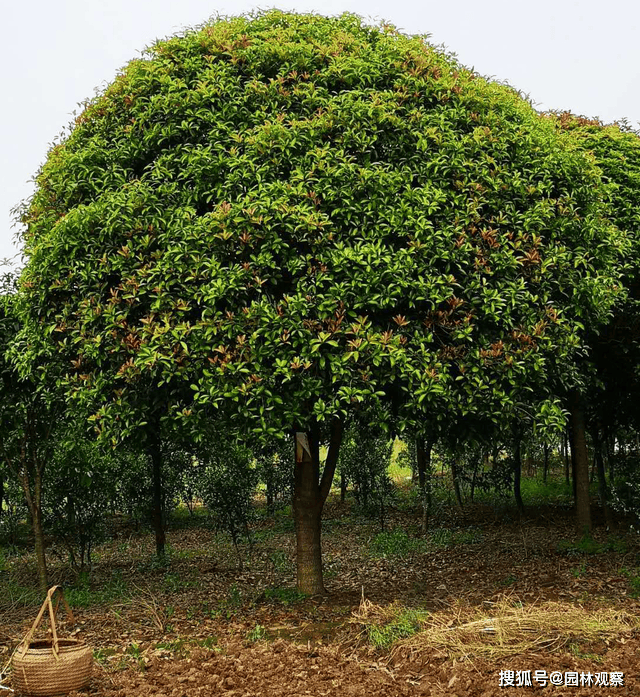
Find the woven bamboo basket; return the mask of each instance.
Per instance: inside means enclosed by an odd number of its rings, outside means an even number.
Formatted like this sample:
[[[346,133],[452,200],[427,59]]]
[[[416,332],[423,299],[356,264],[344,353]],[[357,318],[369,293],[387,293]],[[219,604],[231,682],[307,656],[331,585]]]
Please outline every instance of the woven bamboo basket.
[[[93,654],[91,648],[85,645],[83,641],[74,639],[58,638],[55,617],[61,598],[65,606],[69,619],[73,622],[73,616],[60,586],[55,586],[49,590],[46,598],[34,623],[13,656],[11,673],[13,689],[18,693],[30,697],[57,697],[87,686],[91,679],[93,664]],[[52,638],[44,640],[33,640],[33,636],[48,607],[50,617]],[[58,600],[54,609],[52,598],[57,589],[59,593]]]

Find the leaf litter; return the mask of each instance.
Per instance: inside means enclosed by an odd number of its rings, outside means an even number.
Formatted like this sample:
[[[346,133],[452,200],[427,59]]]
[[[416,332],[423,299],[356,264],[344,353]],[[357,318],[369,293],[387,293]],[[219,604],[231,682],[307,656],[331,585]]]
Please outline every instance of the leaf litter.
[[[458,535],[469,543],[419,547],[402,558],[371,555],[371,542],[380,530],[374,521],[354,523],[347,505],[334,500],[329,503],[323,544],[328,598],[298,599],[293,588],[294,542],[291,532],[279,532],[272,520],[261,520],[254,543],[245,547],[242,569],[233,546],[207,528],[170,530],[171,549],[167,568],[154,568],[152,535],[132,533],[98,547],[90,587],[106,588],[116,573],[124,591],[108,602],[75,607],[79,633],[94,649],[97,670],[87,694],[97,697],[159,697],[309,695],[491,697],[499,692],[500,670],[624,671],[625,687],[614,688],[617,695],[638,695],[635,671],[640,656],[639,605],[630,589],[629,574],[640,559],[639,548],[631,538],[625,549],[586,556],[564,551],[559,543],[572,535],[571,512],[529,518],[526,524],[496,524],[482,507],[466,510],[464,518],[454,509],[438,524],[460,530],[472,527],[482,535]],[[4,665],[33,618],[33,605],[18,603],[15,592],[0,599],[0,665]],[[362,638],[365,626],[391,624],[400,611],[409,617],[410,635],[399,634],[388,648],[378,648]],[[387,524],[414,533],[420,520],[411,512],[393,510]],[[594,687],[548,688],[548,695],[599,696]],[[62,561],[56,566],[55,549],[50,551],[53,582],[72,582]],[[33,583],[33,570],[22,558],[20,570],[12,570],[12,583]],[[533,688],[510,688],[509,695],[530,695]]]

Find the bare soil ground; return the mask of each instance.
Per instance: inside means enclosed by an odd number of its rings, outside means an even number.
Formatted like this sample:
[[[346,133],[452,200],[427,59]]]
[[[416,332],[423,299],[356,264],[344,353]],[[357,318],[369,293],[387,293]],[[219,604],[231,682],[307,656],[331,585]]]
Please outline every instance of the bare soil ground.
[[[442,625],[455,630],[465,616],[485,610],[488,617],[494,604],[505,597],[516,607],[544,606],[551,601],[596,612],[603,609],[640,619],[640,603],[636,598],[640,546],[630,534],[613,538],[597,525],[593,537],[602,544],[588,553],[561,547],[574,536],[571,511],[557,508],[531,509],[521,523],[514,514],[499,522],[493,510],[479,505],[466,510],[464,519],[455,507],[444,507],[435,523],[440,530],[458,530],[466,534],[443,536],[437,543],[404,556],[372,557],[369,545],[379,531],[378,523],[352,515],[349,505],[330,499],[326,512],[323,540],[328,598],[300,599],[294,591],[294,541],[290,519],[281,516],[256,523],[254,545],[242,547],[240,558],[225,538],[200,524],[169,530],[170,558],[167,567],[154,565],[152,536],[122,529],[118,537],[97,549],[90,585],[77,584],[67,592],[74,604],[79,633],[94,649],[97,669],[86,694],[96,697],[297,696],[398,696],[421,695],[457,697],[525,696],[533,693],[557,696],[639,695],[640,624],[630,624],[627,631],[584,639],[578,635],[567,639],[560,628],[534,649],[500,656],[472,653],[466,656],[444,648],[435,649],[413,637],[411,646],[396,645],[394,650],[373,647],[357,614],[362,598],[384,608],[394,602],[430,613]],[[33,580],[32,562],[27,554],[12,561],[11,583],[2,588],[0,603],[0,668],[5,664],[37,612],[37,605],[25,606],[14,580],[22,574],[25,585]],[[514,685],[536,671],[585,674],[624,673],[623,686],[581,685],[541,685],[501,687],[501,671],[514,671]],[[417,513],[394,509],[387,524],[417,534]],[[69,581],[61,550],[49,550],[54,583]]]

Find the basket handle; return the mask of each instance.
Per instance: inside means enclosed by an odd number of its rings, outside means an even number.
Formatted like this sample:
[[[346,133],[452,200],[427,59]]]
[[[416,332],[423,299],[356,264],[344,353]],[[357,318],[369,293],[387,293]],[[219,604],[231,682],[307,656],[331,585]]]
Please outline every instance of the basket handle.
[[[62,586],[56,585],[49,589],[46,597],[32,626],[23,640],[22,656],[24,656],[33,638],[33,636],[43,617],[45,611],[48,607],[50,619],[53,642],[52,648],[55,658],[58,658],[59,645],[55,618],[61,599],[65,607],[68,618],[73,624],[74,620],[73,614],[64,595]],[[56,591],[59,593],[55,608],[53,607],[52,598]]]

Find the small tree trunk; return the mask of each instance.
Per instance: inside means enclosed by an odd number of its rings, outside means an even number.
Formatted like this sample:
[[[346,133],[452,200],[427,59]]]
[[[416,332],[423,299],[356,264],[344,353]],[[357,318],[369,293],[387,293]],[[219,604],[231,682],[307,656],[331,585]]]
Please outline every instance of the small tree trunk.
[[[302,593],[310,595],[325,595],[323,576],[321,546],[321,519],[323,507],[331,487],[342,437],[343,425],[339,420],[333,420],[331,428],[331,437],[323,474],[320,480],[319,442],[315,431],[296,432],[295,449],[294,493],[293,508],[295,520],[297,549],[297,588]]]
[[[569,469],[569,455],[568,438],[566,430],[563,434],[563,447],[565,463],[565,481],[568,486],[570,480]]]
[[[42,524],[42,512],[39,510],[33,512],[33,526],[38,577],[38,583],[40,592],[46,594],[48,587],[48,574],[45,549],[44,534]]]
[[[464,509],[460,487],[457,465],[454,457],[451,462],[451,469],[452,477],[456,499],[464,518]]]
[[[268,514],[273,517],[275,514],[274,480],[273,463],[269,462],[267,465],[266,474],[266,502]]]
[[[470,490],[470,500],[473,504],[474,500],[474,497],[477,479],[478,468],[480,464],[479,460],[474,461],[474,465]]]
[[[574,464],[574,483],[576,499],[576,522],[578,533],[583,535],[591,532],[591,520],[589,490],[589,466],[586,442],[585,421],[580,396],[575,392],[571,397],[570,404],[570,414],[572,457]]]
[[[615,439],[610,434],[607,440],[607,456],[609,468],[609,482],[610,486],[614,486],[615,462]]]
[[[543,481],[546,485],[548,476],[549,462],[549,447],[548,443],[544,443],[544,456],[543,477]]]
[[[431,498],[432,488],[431,453],[433,445],[433,441],[429,440],[425,442],[420,438],[416,438],[416,453],[417,471],[422,503],[422,513],[421,532],[423,535],[427,533],[430,518],[432,497]]]
[[[523,517],[524,513],[524,506],[521,494],[521,472],[522,468],[521,445],[521,439],[518,435],[515,442],[514,459],[514,495],[518,511],[520,517]]]
[[[603,444],[597,425],[593,430],[594,460],[597,471],[598,481],[598,487],[600,503],[604,513],[606,524],[611,531],[614,526],[613,517],[608,502],[608,489],[606,481],[604,463],[602,450]]]
[[[340,477],[340,498],[341,502],[344,502],[346,498],[347,488],[347,482],[346,477],[344,472],[341,472]]]
[[[0,466],[0,521],[2,520],[4,500],[4,472]]]
[[[37,467],[33,467],[33,490],[31,489],[30,480],[28,473],[28,469],[25,465],[20,477],[27,504],[34,536],[34,545],[37,569],[39,589],[41,593],[46,594],[48,587],[48,573],[46,559],[44,536],[42,521],[41,496],[42,490],[42,469]]]
[[[162,459],[161,448],[159,438],[157,433],[152,433],[149,445],[149,452],[152,463],[153,487],[153,512],[152,517],[156,543],[156,554],[159,559],[164,559],[166,538],[163,517],[163,496],[162,473]]]

